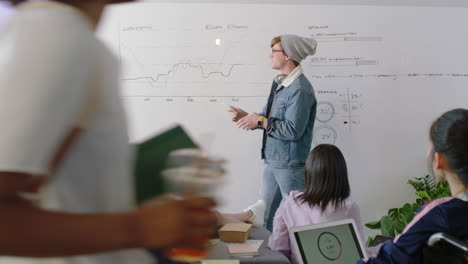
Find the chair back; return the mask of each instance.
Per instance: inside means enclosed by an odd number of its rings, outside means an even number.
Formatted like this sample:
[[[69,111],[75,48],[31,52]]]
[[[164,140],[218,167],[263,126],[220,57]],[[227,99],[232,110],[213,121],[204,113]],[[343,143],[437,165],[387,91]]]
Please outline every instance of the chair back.
[[[427,243],[428,245],[423,248],[423,263],[426,264],[468,264],[468,238],[459,239],[442,233],[436,233],[430,237]]]

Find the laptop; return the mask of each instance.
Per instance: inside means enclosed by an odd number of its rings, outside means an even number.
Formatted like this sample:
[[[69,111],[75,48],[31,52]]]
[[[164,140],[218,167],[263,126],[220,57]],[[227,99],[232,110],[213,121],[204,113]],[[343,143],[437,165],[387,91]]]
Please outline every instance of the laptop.
[[[290,227],[289,232],[293,254],[297,256],[298,262],[302,264],[320,264],[331,263],[335,264],[354,263],[363,258],[367,258],[367,256],[357,230],[356,225],[353,219],[332,222],[291,228]]]

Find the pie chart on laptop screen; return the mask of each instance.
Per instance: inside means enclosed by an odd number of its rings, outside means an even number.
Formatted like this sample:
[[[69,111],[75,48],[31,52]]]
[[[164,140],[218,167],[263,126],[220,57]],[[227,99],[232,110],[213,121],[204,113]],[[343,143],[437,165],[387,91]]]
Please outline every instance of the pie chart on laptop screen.
[[[318,248],[321,255],[325,258],[329,260],[334,261],[340,259],[342,256],[343,250],[341,242],[338,238],[337,236],[332,233],[328,232],[324,232],[319,235],[317,242]]]

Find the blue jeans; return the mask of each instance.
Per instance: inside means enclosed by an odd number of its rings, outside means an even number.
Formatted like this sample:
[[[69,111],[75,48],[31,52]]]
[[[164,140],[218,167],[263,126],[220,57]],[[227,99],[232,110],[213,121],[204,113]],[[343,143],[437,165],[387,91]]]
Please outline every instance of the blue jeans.
[[[272,231],[274,216],[283,198],[293,190],[302,190],[305,188],[304,177],[304,167],[294,168],[273,168],[266,164],[265,163],[263,175],[262,192],[261,190],[262,199],[265,201],[266,207],[264,218],[264,225],[268,230]]]

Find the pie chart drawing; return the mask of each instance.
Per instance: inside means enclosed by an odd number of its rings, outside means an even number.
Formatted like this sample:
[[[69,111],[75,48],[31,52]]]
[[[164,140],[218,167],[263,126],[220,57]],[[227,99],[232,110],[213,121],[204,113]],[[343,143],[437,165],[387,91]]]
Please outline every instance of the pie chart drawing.
[[[332,127],[327,125],[323,125],[316,128],[313,133],[313,141],[316,145],[323,144],[330,144],[334,145],[336,142],[337,138],[337,134],[336,130]]]
[[[336,112],[335,113],[335,109],[332,103],[326,101],[322,101],[317,104],[316,120],[317,120],[323,123],[329,122],[334,116]]]
[[[339,259],[342,257],[343,251],[341,242],[338,238],[337,236],[332,233],[328,232],[323,232],[323,233],[319,235],[317,243],[319,251],[323,257],[329,260],[334,261]]]

